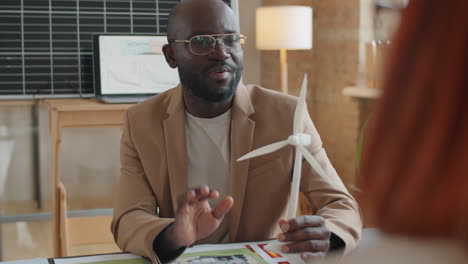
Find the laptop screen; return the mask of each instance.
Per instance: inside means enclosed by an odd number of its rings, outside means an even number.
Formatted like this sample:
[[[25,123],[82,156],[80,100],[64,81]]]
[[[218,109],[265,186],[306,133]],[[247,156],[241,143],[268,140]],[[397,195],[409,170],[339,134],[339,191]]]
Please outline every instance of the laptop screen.
[[[166,36],[144,35],[112,35],[105,34],[94,36],[94,60],[95,74],[94,78],[97,95],[134,95],[155,94],[163,92],[178,85],[179,79],[177,69],[170,68],[166,62],[162,49],[163,45],[167,43]]]

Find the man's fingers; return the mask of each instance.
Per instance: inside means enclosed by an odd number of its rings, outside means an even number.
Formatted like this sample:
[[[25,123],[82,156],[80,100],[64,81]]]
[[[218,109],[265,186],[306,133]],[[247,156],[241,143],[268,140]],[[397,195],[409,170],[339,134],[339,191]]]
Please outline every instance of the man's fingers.
[[[191,203],[196,196],[195,191],[193,190],[188,190],[188,191],[184,193],[178,197],[178,204],[179,208],[182,207],[187,204]]]
[[[209,199],[217,199],[219,195],[219,192],[215,190],[212,190],[211,192],[210,190]]]
[[[327,252],[329,248],[329,241],[327,240],[309,240],[305,241],[302,241],[289,244],[285,245],[281,248],[284,253],[291,253],[312,252]]]
[[[328,250],[330,245],[330,239],[331,233],[327,227],[326,227],[324,219],[320,216],[310,215],[305,215],[294,218],[287,221],[283,220],[278,221],[283,233],[278,235],[278,240],[287,242],[288,241],[294,241],[293,243],[287,244],[281,248],[284,253],[304,253],[300,256],[307,261],[322,258]]]
[[[299,230],[308,227],[317,227],[324,226],[325,224],[323,217],[315,215],[302,215],[304,216],[299,216],[295,218],[288,220],[287,223],[282,224],[280,223],[282,231],[284,232],[289,232]]]
[[[210,190],[208,186],[202,186],[197,188],[188,190],[188,191],[178,197],[178,204],[179,208],[184,206],[185,205],[189,204],[190,205],[196,202],[200,202],[209,199],[216,199],[219,195],[218,191],[214,190]]]
[[[199,187],[194,189],[197,196],[205,196],[209,195],[210,191],[209,187],[205,185]]]
[[[219,194],[218,191],[214,190],[210,190],[208,186],[205,185],[195,189],[196,197],[197,200],[199,201],[203,201],[209,199],[214,199],[218,198]]]
[[[296,241],[315,240],[329,240],[330,238],[331,232],[324,226],[322,227],[308,227],[300,230],[287,232],[279,234],[277,239],[284,242],[289,241]]]
[[[287,221],[283,219],[280,219],[279,222],[280,229],[284,232],[287,232],[287,229],[289,229],[289,225]]]
[[[217,204],[215,208],[212,211],[213,216],[217,219],[220,220],[229,212],[233,205],[233,199],[231,196],[227,196]]]

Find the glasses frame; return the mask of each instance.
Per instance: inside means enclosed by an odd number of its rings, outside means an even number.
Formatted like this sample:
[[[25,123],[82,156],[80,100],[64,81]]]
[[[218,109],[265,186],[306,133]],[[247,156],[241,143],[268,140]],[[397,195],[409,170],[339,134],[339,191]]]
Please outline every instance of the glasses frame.
[[[170,44],[175,43],[173,42],[180,43],[187,43],[189,44],[189,48],[192,53],[193,54],[202,56],[203,55],[207,55],[213,52],[216,46],[216,43],[220,38],[231,35],[235,35],[240,37],[241,46],[241,50],[243,49],[245,42],[248,38],[246,36],[240,33],[229,33],[225,34],[214,34],[208,35],[210,34],[197,35],[193,36],[187,40],[173,40]],[[213,46],[209,52],[205,53],[197,53],[193,51],[191,44],[190,44],[192,39],[197,37],[210,37],[214,39],[215,41]],[[221,41],[220,44],[222,44],[223,48],[226,52],[224,42]],[[239,51],[234,51],[237,52]]]

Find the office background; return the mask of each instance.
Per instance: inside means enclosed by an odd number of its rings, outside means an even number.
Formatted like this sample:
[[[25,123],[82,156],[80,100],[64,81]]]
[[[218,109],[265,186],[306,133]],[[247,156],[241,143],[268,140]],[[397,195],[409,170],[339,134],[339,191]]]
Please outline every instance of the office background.
[[[88,96],[93,93],[90,56],[90,33],[94,31],[150,33],[164,26],[168,11],[175,1],[143,0],[104,0],[100,1],[82,0],[1,0],[0,8],[0,97],[16,96],[29,99],[45,96]],[[248,36],[244,57],[245,69],[243,79],[244,83],[255,83],[271,89],[279,90],[279,51],[259,51],[255,49],[255,8],[264,5],[308,5],[314,8],[314,41],[312,50],[288,52],[290,93],[296,96],[304,73],[309,75],[308,107],[311,115],[320,133],[329,157],[345,183],[351,187],[357,177],[356,151],[363,112],[362,103],[341,94],[344,87],[361,84],[363,80],[365,43],[373,38],[372,30],[373,0],[241,0],[237,2],[241,32]],[[48,111],[43,107],[37,106],[38,127],[33,127],[34,117],[31,104],[10,104],[0,101],[0,126],[6,127],[7,133],[0,140],[6,138],[15,142],[7,175],[1,183],[4,187],[1,196],[1,215],[10,215],[50,212],[51,186],[51,156]],[[113,185],[119,177],[119,150],[120,128],[73,128],[64,130],[60,166],[60,175],[68,190],[71,209],[110,207]],[[34,231],[36,223],[2,223],[3,256],[10,259],[44,256],[51,256],[51,241],[47,241],[47,232],[50,228],[50,223],[46,223]],[[36,197],[34,174],[34,135],[37,130],[38,136],[40,197]],[[37,199],[42,200],[42,208],[37,209]],[[51,38],[62,41],[50,42]]]

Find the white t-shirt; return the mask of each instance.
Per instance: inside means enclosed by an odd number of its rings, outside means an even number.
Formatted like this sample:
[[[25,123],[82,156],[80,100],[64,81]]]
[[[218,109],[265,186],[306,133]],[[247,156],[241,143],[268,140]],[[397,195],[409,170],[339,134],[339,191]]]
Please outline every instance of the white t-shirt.
[[[188,188],[195,188],[203,185],[207,185],[212,189],[219,191],[219,198],[216,200],[210,200],[209,203],[212,208],[223,198],[227,195],[230,195],[230,139],[231,117],[231,110],[229,110],[222,115],[212,118],[202,118],[194,117],[186,111],[186,131],[188,162]],[[227,237],[228,225],[227,217],[225,218],[216,232],[199,242],[206,243],[219,243]]]

